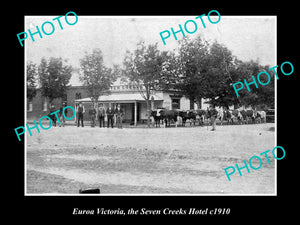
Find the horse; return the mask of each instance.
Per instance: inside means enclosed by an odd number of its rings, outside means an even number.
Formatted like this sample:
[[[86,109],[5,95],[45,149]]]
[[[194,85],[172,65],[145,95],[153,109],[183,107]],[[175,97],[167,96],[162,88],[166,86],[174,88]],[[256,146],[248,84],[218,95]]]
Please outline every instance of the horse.
[[[266,123],[266,112],[264,111],[258,111],[259,116],[260,115],[262,122],[262,123]]]
[[[248,124],[249,120],[253,122],[254,124],[255,122],[255,114],[254,110],[246,110],[246,119]]]
[[[253,114],[254,118],[255,118],[255,122],[258,121],[260,123],[265,123],[266,121],[266,112],[264,111],[257,111],[255,110]]]
[[[243,122],[243,117],[241,113],[238,109],[235,109],[231,111],[232,117],[232,121],[237,123],[238,124],[242,124]]]
[[[159,108],[158,110],[154,110],[150,112],[152,113],[150,115],[153,117],[155,125],[156,128],[161,126],[160,125],[160,124],[162,117],[160,113],[161,110]]]
[[[207,111],[208,110],[198,109],[194,111],[196,112],[196,118],[199,122],[199,125],[202,126],[204,125],[204,120],[207,119],[208,116]]]
[[[224,120],[227,121],[227,125],[229,125],[231,122],[233,125],[233,121],[232,112],[231,114],[230,110],[226,109],[227,110],[220,109],[218,112],[217,118],[220,120],[222,126]]]
[[[190,123],[190,126],[192,126],[192,123],[195,127],[197,113],[195,113],[197,112],[193,110],[189,110],[187,111],[179,111],[179,115],[182,119],[182,126],[186,126],[185,125],[187,121],[188,119]]]
[[[244,124],[244,122],[248,124],[247,115],[245,110],[240,110],[241,118],[241,120]]]
[[[168,127],[168,124],[170,128],[171,122],[175,122],[175,126],[177,127],[177,118],[179,115],[179,111],[177,110],[171,110],[165,109],[161,109],[160,111],[161,119],[163,119],[165,123],[165,127]]]

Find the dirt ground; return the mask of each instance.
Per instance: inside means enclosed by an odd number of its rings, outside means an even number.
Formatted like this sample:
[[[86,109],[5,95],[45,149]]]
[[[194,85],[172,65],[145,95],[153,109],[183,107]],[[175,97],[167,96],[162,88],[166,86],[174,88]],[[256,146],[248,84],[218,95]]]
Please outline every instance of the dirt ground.
[[[224,169],[237,163],[241,168],[244,160],[249,161],[250,157],[257,155],[275,146],[275,139],[274,124],[230,125],[218,126],[215,132],[210,131],[207,127],[149,128],[125,128],[121,129],[81,127],[69,126],[63,128],[53,127],[48,130],[42,130],[38,134],[36,130],[32,130],[33,136],[27,136],[26,168],[26,194],[78,194],[79,189],[92,188],[100,188],[102,194],[228,194],[232,195],[241,194],[275,194],[275,160],[270,152],[268,155],[272,164],[268,164],[265,157],[261,156],[263,164],[261,168],[257,170],[250,169],[250,173],[245,169],[241,170],[243,177],[237,172],[231,176],[231,182],[227,179]],[[258,160],[252,160],[253,166],[258,167]]]

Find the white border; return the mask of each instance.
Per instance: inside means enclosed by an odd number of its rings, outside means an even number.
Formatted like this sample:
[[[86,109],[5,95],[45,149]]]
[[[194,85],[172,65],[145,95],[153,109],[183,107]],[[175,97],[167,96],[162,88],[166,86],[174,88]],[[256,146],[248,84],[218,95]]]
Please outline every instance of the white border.
[[[50,193],[46,193],[36,194],[32,193],[28,194],[27,191],[27,135],[24,135],[24,146],[25,144],[24,153],[24,196],[84,196],[95,196],[99,197],[104,196],[277,196],[277,160],[275,160],[275,183],[274,181],[275,189],[274,194],[100,194],[68,194]],[[271,15],[263,16],[222,16],[220,17],[233,18],[265,18],[270,17],[275,19],[275,65],[278,65],[277,60],[277,15],[269,16]],[[24,106],[25,104],[24,122],[23,126],[26,127],[27,115],[27,100],[26,96],[27,90],[26,82],[27,72],[26,66],[27,58],[27,46],[28,45],[24,44],[24,73],[25,71],[24,82],[25,87],[24,90]],[[97,18],[101,17],[108,18],[114,18],[118,17],[129,18],[149,18],[154,17],[159,18],[163,18],[186,17],[194,15],[174,16],[84,16],[78,15],[78,17],[87,17],[92,18],[96,17]],[[273,79],[275,80],[275,146],[277,146],[277,85],[277,79]],[[38,15],[36,16],[24,16],[24,28],[26,28],[26,18],[34,18],[41,17],[45,18],[49,17],[54,18],[52,17],[56,15],[51,16],[47,15],[47,16]],[[24,43],[27,41],[25,39]]]

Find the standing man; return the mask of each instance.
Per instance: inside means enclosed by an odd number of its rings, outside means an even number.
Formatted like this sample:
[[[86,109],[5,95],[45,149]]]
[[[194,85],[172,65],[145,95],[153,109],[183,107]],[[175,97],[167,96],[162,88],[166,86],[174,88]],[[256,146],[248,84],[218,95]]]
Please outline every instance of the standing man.
[[[95,127],[96,114],[97,112],[95,108],[97,106],[93,104],[92,103],[91,108],[89,111],[89,115],[91,116],[91,127]]]
[[[114,120],[113,119],[114,115],[114,111],[112,107],[111,108],[111,104],[109,104],[109,107],[106,112],[108,121],[107,122],[107,126],[109,129],[109,124],[111,124],[112,129],[113,127]]]
[[[53,126],[57,127],[56,126],[56,120],[57,120],[55,115],[54,114],[50,115],[52,113],[56,111],[56,109],[54,105],[52,104],[51,103],[50,109],[49,116],[51,119],[53,123]]]
[[[116,123],[117,127],[122,129],[122,120],[123,112],[120,106],[120,104],[118,104],[116,111],[115,109],[116,119]]]
[[[78,110],[79,104],[77,103],[75,103],[75,121],[74,119],[75,125],[78,123]]]
[[[82,127],[84,127],[83,120],[83,114],[85,113],[85,109],[81,102],[80,101],[78,108],[77,107],[78,117],[78,122],[77,126],[78,128],[81,120],[81,122]]]
[[[64,102],[60,108],[59,114],[59,118],[61,122],[62,123],[58,126],[61,127],[61,126],[64,127],[65,123],[65,117],[63,115],[63,110],[65,106],[66,108],[66,103]],[[68,108],[67,110],[67,107],[64,111],[65,116],[67,117]]]
[[[102,126],[105,127],[104,120],[105,114],[105,110],[102,103],[100,103],[98,107],[97,113],[97,117],[99,121],[99,127],[101,128]]]
[[[216,120],[218,113],[218,111],[214,108],[215,107],[211,105],[208,114],[209,112],[209,117],[211,118],[212,126],[212,127],[211,131],[215,131],[216,129]]]

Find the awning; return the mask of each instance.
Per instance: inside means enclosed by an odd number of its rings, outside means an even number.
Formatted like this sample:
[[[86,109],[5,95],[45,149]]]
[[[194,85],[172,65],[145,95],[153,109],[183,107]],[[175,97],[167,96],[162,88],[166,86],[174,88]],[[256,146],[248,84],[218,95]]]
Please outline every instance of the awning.
[[[138,93],[124,93],[120,94],[112,94],[100,96],[98,99],[98,102],[130,102],[141,101],[145,101],[145,99]],[[84,99],[78,99],[74,101],[76,102],[91,102],[91,99],[89,98],[82,98]],[[163,101],[163,100],[162,96],[156,95],[152,95],[154,99],[154,101]]]

